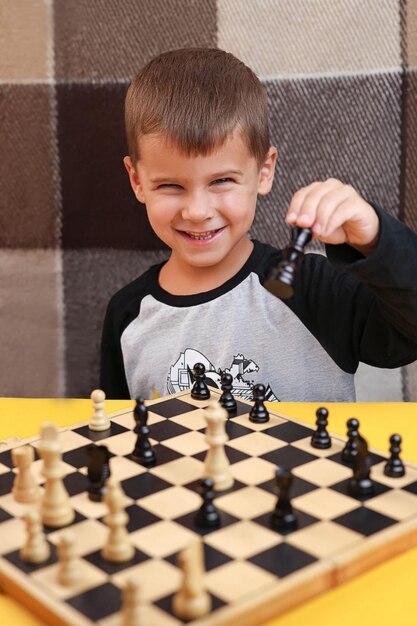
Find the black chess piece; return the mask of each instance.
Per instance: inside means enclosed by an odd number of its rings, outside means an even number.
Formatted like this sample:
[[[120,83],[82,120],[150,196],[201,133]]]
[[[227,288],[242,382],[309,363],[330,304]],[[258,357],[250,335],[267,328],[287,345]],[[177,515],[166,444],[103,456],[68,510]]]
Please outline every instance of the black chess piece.
[[[405,467],[400,457],[401,449],[401,444],[402,440],[400,434],[393,434],[390,438],[390,446],[389,450],[390,452],[390,457],[386,463],[384,467],[384,475],[395,478],[405,476]]]
[[[270,521],[272,528],[280,532],[289,532],[296,529],[298,525],[297,519],[294,513],[290,499],[290,490],[292,485],[293,477],[289,469],[277,467],[275,474],[275,480],[278,492],[278,499]]]
[[[205,478],[201,480],[200,489],[203,500],[203,504],[197,512],[194,519],[196,526],[203,529],[214,529],[220,527],[220,516],[218,511],[213,502],[216,494],[213,487],[215,482],[209,478]]]
[[[150,443],[149,438],[150,430],[147,424],[148,416],[148,411],[143,397],[137,397],[136,404],[134,410],[134,418],[136,425],[133,431],[137,434],[137,438],[134,449],[130,457],[134,461],[146,467],[153,467],[156,463],[156,454]]]
[[[310,229],[296,227],[292,229],[292,236],[290,244],[284,253],[282,260],[275,266],[271,268],[264,284],[266,289],[276,296],[282,299],[288,299],[292,297],[294,293],[294,286],[298,267],[304,255],[304,251],[307,244],[311,241],[312,233]]]
[[[86,449],[89,460],[87,466],[87,473],[89,484],[87,491],[89,499],[96,502],[102,501],[106,488],[105,483],[110,475],[110,469],[109,462],[110,454],[108,448],[104,445],[100,445],[90,444]]]
[[[262,384],[256,384],[253,388],[253,399],[254,403],[249,414],[249,420],[254,423],[264,423],[269,421],[269,413],[266,408],[264,404],[266,393],[266,387]]]
[[[205,381],[205,366],[201,363],[196,363],[193,368],[194,382],[191,391],[191,398],[198,400],[206,400],[210,398],[210,391]]]
[[[313,434],[311,438],[311,446],[318,449],[326,449],[331,447],[331,439],[327,430],[328,420],[328,410],[324,407],[319,407],[316,412],[316,425],[317,427]]]
[[[359,432],[359,422],[356,418],[352,418],[347,421],[347,440],[346,444],[341,453],[342,462],[353,467],[354,459],[358,453],[357,446],[357,436]]]
[[[232,392],[233,386],[233,378],[231,374],[227,372],[224,372],[221,377],[221,385],[222,393],[219,399],[219,402],[222,407],[227,410],[229,417],[234,417],[237,413],[237,403],[233,396]]]
[[[360,499],[363,499],[370,496],[374,493],[374,484],[370,476],[370,460],[368,452],[368,445],[365,439],[359,433],[355,434],[357,454],[354,456],[353,465],[353,477],[349,480],[347,489],[350,495]]]

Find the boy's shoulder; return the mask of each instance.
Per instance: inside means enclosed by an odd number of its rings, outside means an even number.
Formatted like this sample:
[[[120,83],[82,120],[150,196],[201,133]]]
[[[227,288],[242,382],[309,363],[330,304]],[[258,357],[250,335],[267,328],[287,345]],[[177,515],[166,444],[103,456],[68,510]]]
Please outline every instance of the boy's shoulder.
[[[126,305],[133,300],[144,297],[148,293],[157,285],[159,272],[164,262],[164,261],[151,266],[144,272],[136,278],[115,292],[110,299],[109,306],[113,306],[120,307]]]

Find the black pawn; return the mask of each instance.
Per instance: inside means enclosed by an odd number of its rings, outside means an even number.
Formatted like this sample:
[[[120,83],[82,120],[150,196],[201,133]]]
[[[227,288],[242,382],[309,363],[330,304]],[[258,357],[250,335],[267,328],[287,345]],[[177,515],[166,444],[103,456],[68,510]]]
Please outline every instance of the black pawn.
[[[264,423],[269,421],[269,413],[266,408],[264,404],[266,392],[266,387],[262,384],[256,384],[253,388],[253,399],[254,403],[249,414],[249,420],[254,423]]]
[[[194,382],[193,386],[191,390],[191,398],[198,400],[206,400],[210,398],[210,392],[208,387],[205,381],[205,366],[201,363],[196,363],[193,368]]]
[[[401,477],[405,475],[405,466],[400,458],[401,448],[401,444],[402,440],[400,434],[393,434],[390,438],[390,446],[389,450],[391,455],[384,467],[384,475],[395,478],[397,477]]]
[[[288,532],[297,528],[298,523],[291,504],[290,497],[290,490],[292,485],[293,477],[289,469],[277,467],[275,474],[275,480],[278,493],[278,498],[277,503],[270,520],[272,528],[280,532]]]
[[[229,417],[234,417],[237,413],[237,405],[236,401],[233,396],[232,392],[233,386],[233,378],[231,374],[227,372],[224,372],[221,377],[221,385],[222,393],[219,399],[219,402],[222,407],[227,410]]]
[[[359,422],[356,418],[352,418],[347,421],[347,436],[348,438],[345,446],[342,451],[341,456],[342,462],[353,467],[354,459],[358,453],[357,446],[357,437],[359,433]]]
[[[292,236],[290,244],[279,264],[271,269],[264,285],[266,289],[278,297],[284,299],[288,299],[292,297],[294,293],[294,286],[298,267],[304,255],[304,250],[306,246],[311,240],[312,234],[310,229],[295,227],[292,231]]]
[[[214,529],[220,527],[220,516],[213,502],[215,497],[214,484],[213,480],[209,478],[201,479],[200,487],[203,503],[201,507],[197,512],[194,520],[197,527],[204,529]]]
[[[99,445],[91,444],[86,448],[89,459],[87,467],[87,474],[89,482],[89,485],[87,490],[89,499],[96,502],[102,501],[106,488],[105,483],[110,475],[110,469],[109,462],[110,454],[108,448],[104,445]]]
[[[156,463],[156,457],[155,452],[150,443],[149,438],[150,430],[147,424],[148,416],[148,411],[143,397],[137,397],[136,404],[134,410],[134,418],[136,425],[133,432],[137,434],[137,438],[134,450],[130,457],[134,461],[146,467],[153,467]]]
[[[316,412],[316,429],[311,438],[311,446],[318,449],[326,449],[331,447],[331,439],[327,431],[328,419],[328,410],[323,407],[319,407]]]
[[[374,492],[374,485],[370,475],[370,460],[368,452],[368,446],[366,440],[358,434],[355,435],[357,453],[353,461],[353,477],[348,483],[348,493],[352,496],[361,499],[371,496]]]

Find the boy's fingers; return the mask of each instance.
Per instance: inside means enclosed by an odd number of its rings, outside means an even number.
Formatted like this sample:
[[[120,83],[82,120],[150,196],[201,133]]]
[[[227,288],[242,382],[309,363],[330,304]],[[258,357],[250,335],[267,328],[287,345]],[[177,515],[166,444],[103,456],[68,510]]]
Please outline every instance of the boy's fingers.
[[[290,203],[287,213],[286,219],[289,224],[302,226],[298,221],[300,217],[307,198],[312,192],[317,187],[322,183],[316,182],[309,185],[298,190],[293,196]],[[307,227],[311,224],[307,224],[306,227]]]
[[[296,192],[290,204],[287,216],[287,223],[309,228],[316,227],[317,233],[325,227],[329,215],[335,208],[353,190],[336,179],[329,179],[323,182],[314,183]]]

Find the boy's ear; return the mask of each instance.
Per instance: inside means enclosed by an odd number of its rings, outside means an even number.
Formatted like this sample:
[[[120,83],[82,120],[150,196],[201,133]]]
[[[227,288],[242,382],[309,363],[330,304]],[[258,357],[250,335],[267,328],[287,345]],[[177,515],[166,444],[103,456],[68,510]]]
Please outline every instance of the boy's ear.
[[[137,173],[135,168],[132,163],[130,156],[125,156],[123,160],[126,169],[128,173],[131,186],[136,197],[138,201],[144,203],[144,196],[141,184]]]
[[[276,147],[271,146],[268,151],[267,156],[260,170],[258,189],[258,195],[266,195],[271,190],[274,178],[275,171],[278,155]]]

